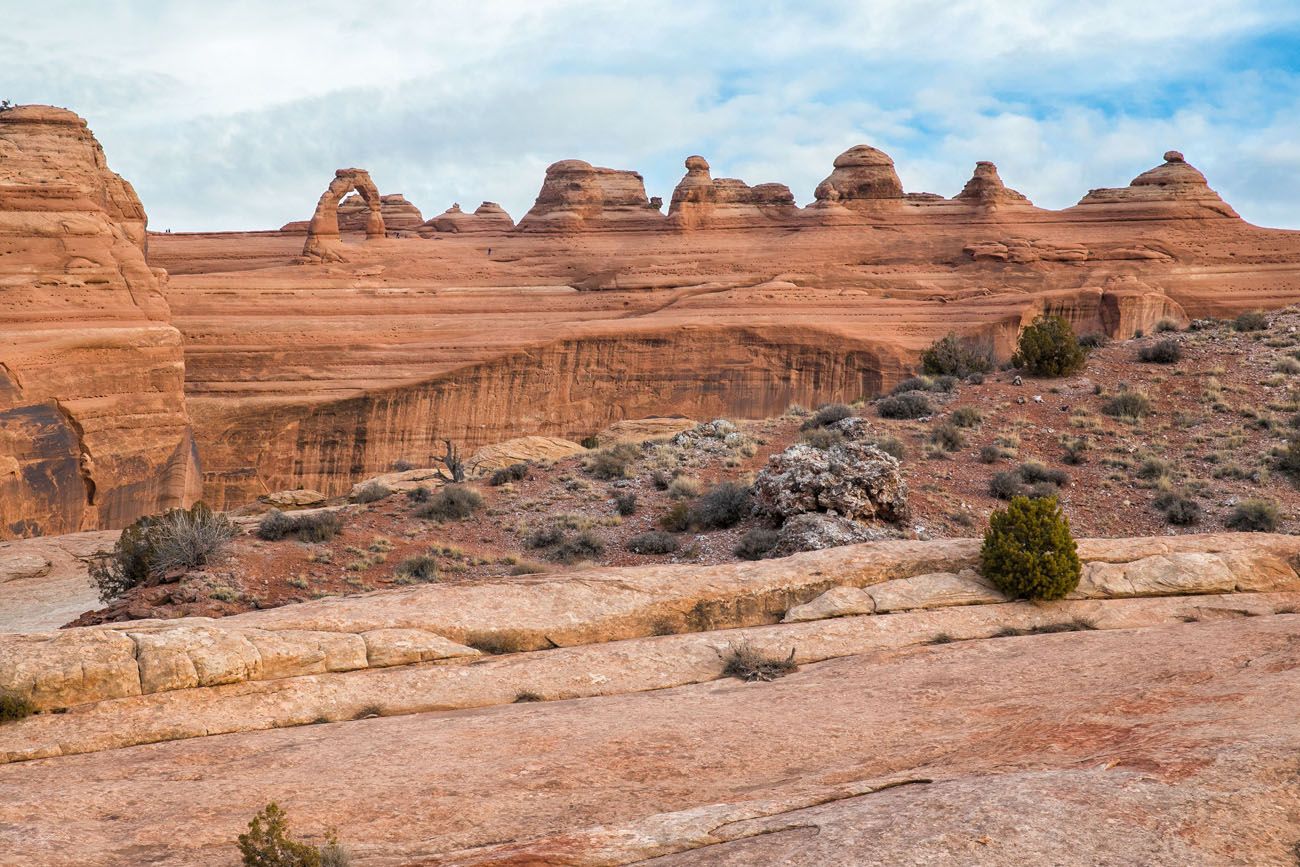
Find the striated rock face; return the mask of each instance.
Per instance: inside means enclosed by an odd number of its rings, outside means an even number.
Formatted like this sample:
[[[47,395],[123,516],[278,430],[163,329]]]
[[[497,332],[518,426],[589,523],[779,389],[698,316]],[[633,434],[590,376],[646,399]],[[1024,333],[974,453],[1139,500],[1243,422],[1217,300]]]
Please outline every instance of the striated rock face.
[[[782,184],[769,183],[751,187],[740,180],[728,178],[712,179],[708,162],[702,156],[690,156],[685,162],[687,173],[674,190],[669,209],[669,224],[678,229],[726,228],[789,224],[799,222],[800,212],[788,187]]]
[[[1165,163],[1139,175],[1126,188],[1105,188],[1091,190],[1080,202],[1078,208],[1090,206],[1118,207],[1134,218],[1144,215],[1158,215],[1164,218],[1219,216],[1229,218],[1239,218],[1235,211],[1211,188],[1203,174],[1185,161],[1183,154],[1177,151],[1169,151],[1164,154]]]
[[[999,175],[995,163],[980,160],[976,165],[974,173],[961,192],[956,196],[956,200],[987,207],[1002,205],[1027,205],[1031,204],[1027,197],[1015,190],[1006,187]]]
[[[381,196],[366,170],[355,168],[337,169],[335,177],[321,197],[309,225],[302,255],[306,261],[324,262],[341,261],[345,258],[340,244],[340,201],[350,190],[356,190],[365,207],[364,230],[368,240],[383,238],[385,233]]]
[[[882,151],[867,145],[858,145],[846,151],[835,159],[833,172],[818,185],[814,193],[816,201],[813,207],[837,204],[849,206],[856,202],[903,199],[903,190],[892,159]]]
[[[72,112],[46,106],[23,106],[0,113],[0,539],[123,526],[141,515],[189,503],[199,495],[198,464],[183,394],[184,372],[180,333],[169,323],[169,308],[160,289],[166,273],[149,267],[145,261],[146,215],[131,185],[108,169],[102,150],[84,121]]]
[[[598,167],[581,160],[563,160],[549,166],[540,192],[533,207],[519,222],[519,230],[529,232],[567,232],[587,230],[629,230],[655,228],[664,225],[664,216],[646,195],[643,177],[637,172]]]
[[[507,212],[497,203],[485,201],[471,214],[466,214],[456,202],[443,213],[425,222],[420,228],[420,233],[426,236],[439,232],[453,233],[504,232],[514,228],[514,222]]]

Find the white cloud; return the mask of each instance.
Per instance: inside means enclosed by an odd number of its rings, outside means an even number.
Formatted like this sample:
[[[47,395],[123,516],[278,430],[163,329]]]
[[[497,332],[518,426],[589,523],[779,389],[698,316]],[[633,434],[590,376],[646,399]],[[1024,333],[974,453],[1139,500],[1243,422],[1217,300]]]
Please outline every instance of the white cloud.
[[[787,183],[804,202],[842,149],[865,140],[891,152],[908,189],[954,194],[978,159],[994,159],[1008,182],[1045,206],[1070,205],[1090,187],[1123,184],[1173,146],[1185,151],[1241,213],[1258,222],[1299,227],[1300,115],[1293,72],[1242,65],[1237,41],[1294,32],[1300,12],[1289,2],[1185,0],[1177,6],[1129,0],[991,2],[986,0],[692,2],[688,0],[479,0],[475,2],[134,2],[51,0],[10,9],[0,44],[0,98],[68,105],[89,118],[113,165],[137,185],[156,228],[264,228],[306,216],[336,166],[368,167],[384,191],[402,191],[431,216],[455,199],[471,207],[484,198],[501,201],[517,219],[531,203],[548,162],[569,156],[643,172],[651,195],[669,196],[686,154],[702,152],[721,175]]]

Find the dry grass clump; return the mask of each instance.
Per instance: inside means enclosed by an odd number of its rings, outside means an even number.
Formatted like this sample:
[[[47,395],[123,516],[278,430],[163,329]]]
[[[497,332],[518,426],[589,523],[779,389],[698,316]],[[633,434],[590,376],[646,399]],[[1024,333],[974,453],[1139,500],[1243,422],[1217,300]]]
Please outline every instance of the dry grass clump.
[[[769,682],[796,671],[798,667],[795,661],[795,650],[792,648],[788,657],[773,656],[757,649],[746,641],[730,646],[730,652],[724,659],[723,676],[736,678],[748,682]]]

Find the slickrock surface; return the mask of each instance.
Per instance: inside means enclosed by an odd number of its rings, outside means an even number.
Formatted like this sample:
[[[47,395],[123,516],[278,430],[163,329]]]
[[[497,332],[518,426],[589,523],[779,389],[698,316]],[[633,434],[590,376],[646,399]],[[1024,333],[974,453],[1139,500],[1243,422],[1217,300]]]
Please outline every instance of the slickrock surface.
[[[80,533],[0,542],[0,633],[31,632],[56,629],[85,612],[101,606],[97,589],[88,576],[88,561],[94,555],[112,548],[119,535],[116,531],[93,531]]]
[[[665,864],[1199,863],[1290,864],[1300,803],[1291,780],[1300,737],[1294,614],[953,643],[864,653],[811,666],[770,685],[719,681],[632,694],[373,719],[197,739],[0,766],[0,834],[4,863],[225,865],[232,862],[234,837],[269,799],[280,801],[301,833],[316,837],[334,826],[359,865],[614,865],[661,857]]]
[[[172,326],[158,271],[146,264],[145,212],[131,185],[107,168],[103,151],[83,120],[70,111],[44,106],[24,106],[0,112],[0,539],[125,525],[140,515],[188,503],[200,493],[197,456],[183,394],[184,373],[180,332]]]

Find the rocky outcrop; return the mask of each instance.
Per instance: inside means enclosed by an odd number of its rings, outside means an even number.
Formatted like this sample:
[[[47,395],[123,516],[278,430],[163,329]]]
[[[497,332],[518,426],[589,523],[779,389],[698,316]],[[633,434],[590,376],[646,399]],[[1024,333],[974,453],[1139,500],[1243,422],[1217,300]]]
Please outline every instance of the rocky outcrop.
[[[557,162],[548,167],[541,189],[534,205],[518,224],[518,230],[526,232],[572,232],[592,230],[644,230],[662,227],[665,222],[663,215],[647,196],[642,176],[637,172],[598,167],[577,159]]]
[[[797,553],[879,540],[889,537],[889,532],[839,515],[820,512],[804,512],[785,519],[780,528],[776,546],[765,556],[782,557]]]
[[[302,255],[305,262],[331,262],[345,260],[340,239],[340,202],[349,191],[356,190],[365,210],[364,225],[367,241],[385,237],[386,229],[382,213],[382,201],[378,190],[366,170],[355,168],[337,169],[334,179],[320,198],[309,224]]]
[[[686,230],[736,228],[791,224],[799,222],[800,212],[788,187],[782,184],[769,183],[751,187],[740,180],[728,178],[712,179],[708,162],[702,156],[691,156],[684,161],[687,172],[674,190],[670,203],[668,223],[675,228]]]
[[[833,163],[834,171],[818,185],[814,192],[815,202],[813,208],[823,208],[834,205],[853,207],[861,203],[883,200],[902,200],[903,190],[892,159],[882,151],[867,145],[857,145],[838,156]]]
[[[124,526],[140,515],[190,503],[199,494],[198,464],[183,394],[184,372],[181,341],[160,288],[167,275],[146,264],[146,216],[132,186],[108,168],[102,150],[83,120],[71,112],[46,106],[22,106],[0,113],[0,539]]]
[[[398,193],[380,195],[380,211],[386,232],[403,231],[413,231],[423,224],[424,219],[418,207],[406,200],[403,194]],[[369,228],[371,210],[365,199],[359,194],[355,193],[346,197],[338,206],[338,224],[340,232],[367,232]]]
[[[1031,204],[1027,197],[1015,190],[1006,187],[999,175],[995,163],[980,160],[976,165],[974,173],[961,192],[955,197],[957,201],[965,202],[982,207],[995,207],[1005,205],[1027,205]]]
[[[465,213],[457,202],[443,213],[425,222],[420,228],[420,233],[426,237],[436,233],[458,233],[507,232],[514,228],[514,222],[506,211],[497,203],[485,201],[472,213]]]
[[[768,465],[760,472],[754,483],[754,494],[760,510],[783,519],[806,513],[831,512],[849,520],[897,522],[907,517],[907,489],[897,459],[869,443],[847,440],[822,450],[800,442],[770,457]]]
[[[513,439],[483,447],[474,452],[466,461],[466,471],[476,475],[486,475],[493,471],[519,463],[555,461],[587,451],[583,446],[573,441],[555,437],[530,436]]]
[[[1203,174],[1188,163],[1180,151],[1165,152],[1163,164],[1140,174],[1125,188],[1104,188],[1091,190],[1073,210],[1108,209],[1121,212],[1129,219],[1156,218],[1196,218],[1219,217],[1239,219],[1238,215],[1209,185]]]

